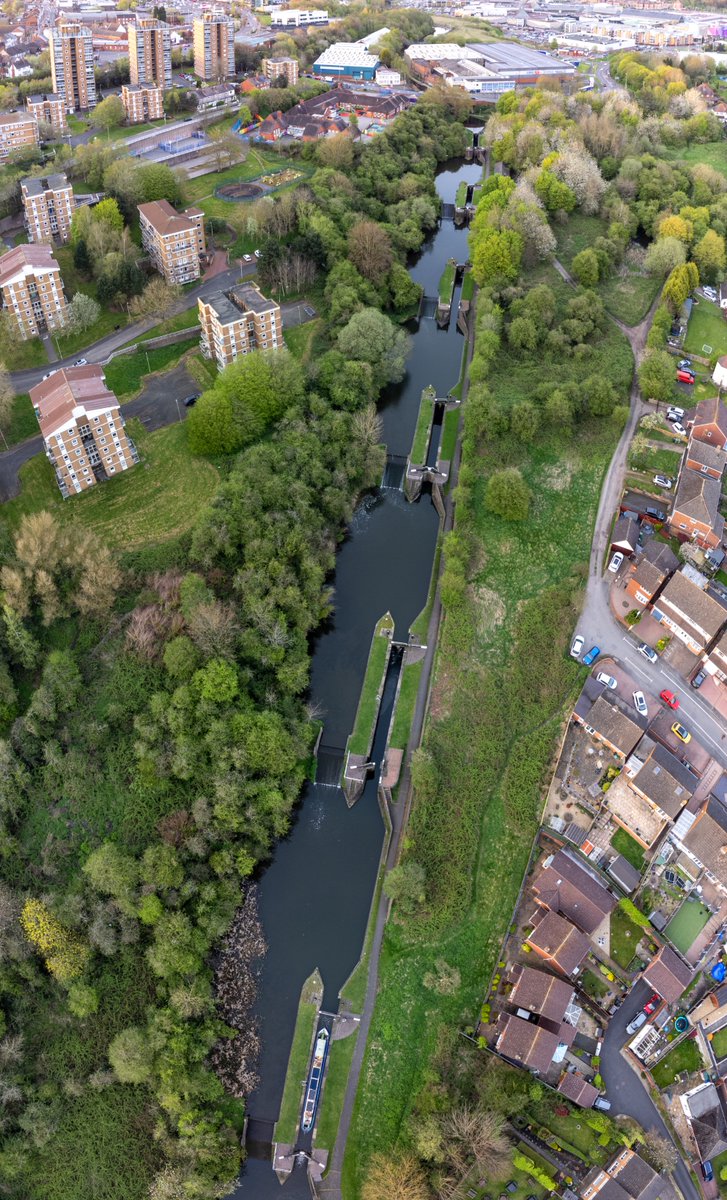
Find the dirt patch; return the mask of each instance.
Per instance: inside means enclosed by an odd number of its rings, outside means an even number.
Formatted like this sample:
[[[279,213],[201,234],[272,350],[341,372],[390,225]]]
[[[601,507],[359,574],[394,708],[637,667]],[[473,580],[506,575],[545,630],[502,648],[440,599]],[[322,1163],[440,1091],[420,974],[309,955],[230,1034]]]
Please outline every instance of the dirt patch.
[[[503,624],[506,614],[506,605],[500,596],[494,591],[483,584],[472,588],[472,596],[476,611],[476,623],[478,632],[483,638]]]
[[[265,189],[255,184],[242,182],[236,182],[221,186],[215,189],[215,195],[219,198],[230,201],[244,201],[259,198],[264,195]]]
[[[575,469],[575,464],[569,460],[565,460],[548,468],[543,472],[542,483],[544,487],[557,492],[565,491],[570,485]]]

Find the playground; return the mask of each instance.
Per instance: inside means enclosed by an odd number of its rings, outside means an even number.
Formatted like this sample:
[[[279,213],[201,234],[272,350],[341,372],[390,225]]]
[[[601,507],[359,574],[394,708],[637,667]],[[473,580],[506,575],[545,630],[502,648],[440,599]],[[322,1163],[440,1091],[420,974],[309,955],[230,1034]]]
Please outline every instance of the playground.
[[[226,201],[239,202],[257,199],[268,193],[297,180],[302,177],[302,172],[291,168],[287,168],[282,170],[257,177],[249,181],[233,181],[217,187],[214,192],[215,196]]]

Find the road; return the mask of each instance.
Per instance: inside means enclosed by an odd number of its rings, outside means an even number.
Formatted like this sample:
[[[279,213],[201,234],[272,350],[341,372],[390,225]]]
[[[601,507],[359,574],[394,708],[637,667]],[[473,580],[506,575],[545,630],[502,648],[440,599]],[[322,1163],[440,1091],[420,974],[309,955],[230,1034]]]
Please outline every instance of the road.
[[[600,1069],[605,1083],[607,1096],[612,1105],[612,1115],[620,1114],[633,1117],[644,1130],[654,1129],[672,1142],[672,1135],[652,1101],[638,1074],[620,1051],[629,1038],[626,1032],[626,1026],[647,1001],[652,990],[645,982],[639,981],[610,1021],[603,1040]],[[700,1195],[680,1154],[677,1165],[673,1173],[674,1180],[685,1200],[702,1200]]]
[[[620,86],[611,76],[609,63],[606,59],[604,62],[598,64],[595,69],[595,77],[601,91],[617,90]]]

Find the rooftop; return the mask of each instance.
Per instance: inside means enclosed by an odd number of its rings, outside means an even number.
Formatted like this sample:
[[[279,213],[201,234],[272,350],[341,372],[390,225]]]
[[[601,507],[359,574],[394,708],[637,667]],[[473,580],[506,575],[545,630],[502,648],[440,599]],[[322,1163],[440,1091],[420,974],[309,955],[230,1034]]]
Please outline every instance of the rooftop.
[[[177,212],[167,200],[159,200],[138,205],[138,210],[161,236],[177,232],[182,232],[196,226],[196,222],[191,218],[203,216],[203,211],[196,207],[190,207],[181,214]]]
[[[580,1107],[591,1108],[600,1091],[585,1079],[578,1071],[566,1073],[560,1081],[557,1090],[569,1100]]]
[[[0,257],[0,288],[28,269],[32,271],[46,271],[59,270],[58,264],[53,256],[50,246],[29,244],[15,247],[4,254]]]
[[[535,1023],[511,1014],[501,1014],[498,1023],[500,1030],[496,1043],[497,1050],[503,1055],[534,1071],[546,1073],[552,1064],[559,1042],[557,1035]]]
[[[99,413],[118,406],[118,399],[106,386],[102,368],[94,363],[81,367],[73,367],[58,369],[48,378],[30,389],[30,399],[37,412],[41,432],[45,438],[70,425],[75,420],[87,413]]]
[[[574,994],[574,988],[560,977],[527,966],[517,965],[513,971],[514,985],[508,997],[509,1003],[515,1007],[526,1009],[556,1022],[562,1021]]]
[[[35,122],[35,117],[24,111],[22,112],[14,112],[0,113],[0,126],[5,125],[26,124],[31,121]]]
[[[369,54],[363,46],[357,43],[338,42],[331,45],[315,60],[313,66],[352,66],[375,69],[380,60],[376,56]]]
[[[719,512],[721,493],[720,480],[710,475],[704,475],[697,471],[688,469],[681,472],[674,500],[671,522],[675,521],[677,514],[681,514],[712,527],[721,539],[724,526],[724,519]],[[713,451],[714,447],[705,445],[704,449]]]
[[[670,817],[675,818],[694,793],[696,785],[696,781],[692,773],[662,744],[654,742],[652,751],[644,764],[632,781],[632,785],[640,791],[659,808]]]
[[[702,633],[708,642],[718,632],[724,623],[727,615],[722,607],[681,571],[674,574],[668,582],[658,602],[658,606],[678,610],[673,616],[679,625],[683,623],[678,619],[682,614],[686,624],[693,626],[695,632]]]
[[[559,912],[588,934],[593,933],[618,902],[602,882],[583,864],[566,850],[562,849],[555,854],[550,865],[545,867],[533,885],[533,892],[542,904],[555,911]]]
[[[694,426],[715,423],[727,436],[727,408],[717,395],[700,401],[697,406],[694,418]]]
[[[586,723],[592,727],[596,733],[618,749],[625,757],[632,751],[641,737],[646,726],[646,721],[638,716],[634,710],[628,710],[620,701],[602,694],[596,700],[586,718]]]
[[[41,195],[47,190],[58,191],[69,187],[68,181],[66,175],[62,173],[58,173],[44,177],[28,178],[21,181],[21,189],[29,195]]]
[[[691,437],[686,454],[687,460],[722,472],[727,464],[727,457],[724,450],[718,446]]]
[[[641,873],[625,858],[621,855],[617,855],[606,868],[607,872],[623,890],[629,893],[633,892],[639,885],[641,878]]]
[[[227,324],[240,320],[241,316],[250,311],[260,314],[273,311],[278,307],[275,301],[266,299],[255,285],[250,283],[243,283],[225,293],[221,292],[214,296],[202,301],[213,309],[220,323]]]
[[[531,947],[550,957],[566,975],[571,975],[580,965],[590,950],[590,944],[586,936],[567,920],[555,912],[540,910],[533,918],[535,927],[526,940]]]
[[[688,831],[681,839],[684,846],[723,884],[727,884],[727,806],[716,796],[710,795],[705,806],[700,812]]]
[[[724,1152],[727,1147],[727,1123],[719,1092],[713,1083],[707,1082],[682,1097],[682,1105],[686,1107],[692,1130],[702,1161],[707,1160]]]
[[[643,977],[647,982],[662,998],[668,1004],[673,1004],[677,1001],[691,981],[693,972],[670,947],[665,945],[643,972]]]
[[[666,574],[676,569],[680,563],[677,556],[668,544],[652,537],[646,544],[642,552],[642,558],[651,563]]]
[[[574,73],[575,68],[553,55],[515,42],[493,42],[489,43],[471,43],[469,47],[479,53],[488,67],[496,70],[500,74],[506,74],[515,71],[535,74],[545,72],[565,75]]]

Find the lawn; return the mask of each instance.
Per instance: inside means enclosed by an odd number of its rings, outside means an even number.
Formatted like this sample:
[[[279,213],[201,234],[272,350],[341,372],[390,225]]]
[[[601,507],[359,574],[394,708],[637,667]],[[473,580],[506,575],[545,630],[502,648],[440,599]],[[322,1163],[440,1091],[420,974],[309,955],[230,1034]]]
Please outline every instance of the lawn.
[[[712,1049],[718,1061],[727,1056],[727,1027],[716,1032],[711,1039],[711,1043]]]
[[[333,1041],[330,1050],[326,1075],[317,1118],[315,1143],[316,1147],[332,1151],[336,1138],[347,1081],[358,1034],[358,1030],[344,1039]]]
[[[449,260],[446,265],[439,283],[439,299],[441,304],[447,304],[451,301],[455,278],[456,269],[456,265],[453,261]]]
[[[141,463],[82,494],[63,500],[57,486],[53,470],[45,456],[40,454],[29,460],[20,470],[21,491],[19,496],[4,505],[4,517],[10,529],[16,528],[25,513],[49,510],[62,523],[77,523],[92,530],[111,546],[121,550],[130,549],[176,537],[191,528],[198,519],[200,511],[216,492],[219,481],[219,471],[208,462],[194,458],[188,452],[183,422],[148,434],[139,421],[129,420],[128,431],[140,454]]]
[[[586,1123],[580,1111],[569,1107],[568,1116],[558,1115],[555,1110],[565,1106],[563,1101],[558,1098],[547,1095],[529,1109],[528,1114],[537,1125],[551,1131],[562,1145],[570,1147],[587,1162],[596,1164],[604,1161],[609,1155],[609,1148],[599,1145],[600,1134]]]
[[[623,910],[617,907],[611,915],[610,924],[610,957],[620,966],[624,969],[628,967],[636,952],[636,948],[644,933],[642,929],[632,921]]]
[[[648,448],[644,453],[638,456],[636,462],[632,461],[633,456],[629,455],[629,464],[632,469],[652,474],[659,473],[674,477],[679,469],[683,445],[674,445],[673,449],[669,448],[659,449]]]
[[[592,246],[594,241],[600,236],[605,236],[607,231],[607,223],[599,217],[586,215],[579,213],[575,213],[562,225],[556,225],[554,229],[557,241],[557,258],[570,270],[574,257],[583,250]]]
[[[715,1181],[716,1181],[721,1195],[727,1195],[727,1179],[722,1178],[721,1173],[727,1166],[727,1151],[726,1151],[712,1159],[712,1163]]]
[[[666,936],[682,954],[686,954],[699,934],[707,923],[711,914],[710,909],[701,902],[687,898],[676,913],[671,919],[664,930]]]
[[[659,278],[649,275],[642,268],[630,267],[626,261],[613,275],[603,281],[597,288],[609,312],[629,326],[637,325],[646,315],[662,283]]]
[[[409,739],[417,693],[422,673],[424,658],[416,662],[402,667],[401,681],[389,741],[391,747],[405,749]]]
[[[596,974],[590,970],[586,970],[583,974],[580,980],[580,986],[588,995],[597,1000],[606,995],[609,991],[608,984]]]
[[[197,327],[199,323],[199,311],[196,301],[193,306],[165,320],[148,332],[140,336],[136,341],[142,342],[170,333]]]
[[[354,727],[348,742],[347,749],[351,754],[364,755],[369,753],[379,709],[379,700],[388,663],[391,642],[394,626],[392,617],[387,612],[377,623],[372,640],[368,662],[359,700]]]
[[[311,357],[316,337],[323,332],[325,324],[322,318],[315,318],[305,323],[289,329],[285,329],[283,333],[284,340],[286,345],[293,355],[301,361],[303,365],[307,364]]]
[[[652,1070],[652,1075],[657,1086],[662,1089],[671,1085],[682,1071],[693,1072],[702,1068],[704,1064],[696,1040],[688,1036],[664,1057]]]
[[[39,426],[28,393],[23,393],[15,396],[8,426],[3,431],[3,445],[12,446],[38,434],[39,434]]]
[[[250,180],[259,176],[291,168],[302,173],[299,182],[304,182],[306,176],[311,173],[311,165],[287,158],[270,150],[252,147],[245,161],[221,171],[213,172],[184,181],[184,190],[186,203],[199,205],[208,217],[212,216],[227,220],[232,212],[239,213],[245,202],[227,201],[215,196],[215,189],[227,183]]]
[[[727,323],[719,306],[701,298],[698,303],[693,307],[687,330],[684,347],[687,352],[710,358],[716,355],[720,356],[727,353]]]
[[[7,353],[6,364],[9,371],[13,372],[46,365],[49,361],[44,344],[39,337],[34,337],[27,340],[14,343]]]
[[[637,871],[642,871],[644,866],[644,850],[636,840],[628,834],[626,830],[618,828],[611,840],[611,846],[631,864]]]
[[[175,365],[184,354],[198,344],[199,338],[197,334],[189,340],[117,356],[104,369],[106,383],[119,399],[128,400],[141,390],[143,378],[148,374],[158,372]]]
[[[434,412],[434,406],[432,402],[434,398],[434,390],[430,388],[425,388],[422,393],[419,411],[409,457],[412,464],[417,465],[425,464],[429,445]]]
[[[298,1125],[314,1035],[318,1018],[319,998],[322,993],[322,982],[317,968],[303,985],[289,1059],[279,1117],[275,1131],[276,1140],[288,1144],[294,1141]]]
[[[474,296],[475,286],[474,277],[472,274],[471,270],[466,270],[464,274],[462,286],[461,299],[464,301],[471,301]]]
[[[727,176],[727,146],[724,139],[719,141],[700,144],[695,143],[687,147],[663,149],[661,155],[664,159],[673,161],[675,160],[692,165],[699,163],[705,163]]]

